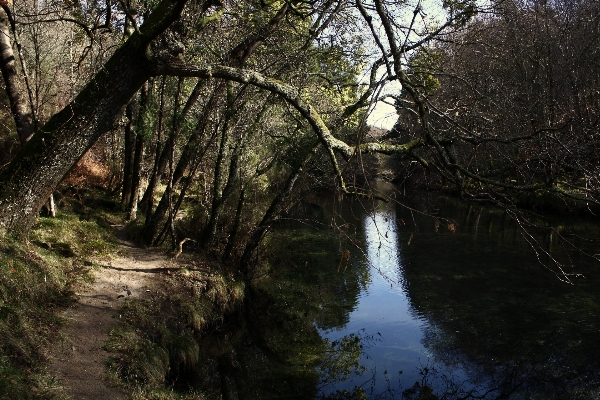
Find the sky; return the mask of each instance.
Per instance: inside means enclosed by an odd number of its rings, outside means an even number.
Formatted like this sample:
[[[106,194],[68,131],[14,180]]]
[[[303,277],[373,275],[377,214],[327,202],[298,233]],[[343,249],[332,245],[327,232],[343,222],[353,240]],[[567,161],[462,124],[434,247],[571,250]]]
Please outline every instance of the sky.
[[[397,116],[396,112],[394,107],[388,104],[381,102],[377,103],[367,119],[367,123],[368,125],[390,130],[396,122]]]
[[[380,128],[391,130],[397,119],[397,115],[394,107],[391,105],[382,101],[378,101],[374,106],[367,120],[368,125]],[[388,94],[399,94],[401,89],[400,85],[396,80],[391,82],[388,82],[382,91],[379,95],[380,98]],[[388,98],[388,102],[393,101]]]

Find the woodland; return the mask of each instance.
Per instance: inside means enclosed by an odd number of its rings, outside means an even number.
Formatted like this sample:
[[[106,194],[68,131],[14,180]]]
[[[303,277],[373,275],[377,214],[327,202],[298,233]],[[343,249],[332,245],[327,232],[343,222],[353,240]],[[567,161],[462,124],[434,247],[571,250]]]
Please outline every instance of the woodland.
[[[555,196],[569,205],[597,206],[598,8],[594,1],[501,1],[486,3],[453,0],[431,5],[420,2],[313,2],[255,3],[134,2],[22,3],[4,6],[2,68],[6,91],[4,118],[5,165],[0,173],[0,224],[5,233],[26,237],[39,212],[68,172],[88,151],[108,171],[105,186],[119,196],[128,220],[144,220],[140,236],[144,245],[157,245],[169,238],[174,248],[178,238],[188,237],[246,269],[270,223],[304,191],[327,188],[343,195],[370,196],[368,188],[358,183],[366,154],[395,156],[398,179],[427,174],[431,183],[453,188],[464,200],[496,203],[515,212],[519,197]],[[373,137],[365,120],[377,101],[394,104],[399,119],[390,134]],[[299,177],[304,186],[294,189]]]
[[[376,198],[368,186],[371,179],[388,178],[407,191],[425,188],[444,191],[466,201],[501,207],[525,229],[533,227],[528,212],[578,213],[596,219],[600,200],[600,3],[594,0],[239,0],[21,0],[0,2],[0,65],[3,87],[0,93],[0,230],[6,255],[30,241],[41,216],[61,214],[60,201],[69,198],[101,208],[107,205],[129,223],[130,236],[145,247],[192,248],[247,279],[254,276],[262,242],[272,225],[289,211],[325,191],[341,197]],[[390,131],[370,127],[369,116],[381,102],[394,107],[396,123]],[[569,281],[569,273],[558,264],[551,267],[562,279]],[[104,200],[88,198],[101,189]]]

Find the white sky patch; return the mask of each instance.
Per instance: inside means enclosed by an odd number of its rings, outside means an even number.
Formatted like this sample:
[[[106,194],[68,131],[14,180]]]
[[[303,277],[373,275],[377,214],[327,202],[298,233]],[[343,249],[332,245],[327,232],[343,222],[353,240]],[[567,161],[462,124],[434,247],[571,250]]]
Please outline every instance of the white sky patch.
[[[380,101],[374,107],[367,119],[367,123],[368,125],[390,130],[395,123],[397,119],[397,115],[394,107],[388,104],[384,103]]]
[[[389,98],[388,97],[387,102],[381,101],[376,102],[371,111],[367,119],[367,123],[368,125],[390,130],[396,122],[397,118],[395,107],[388,103],[393,103],[393,99]],[[386,94],[392,95],[396,95],[400,94],[401,86],[397,81],[393,81],[386,84],[385,88],[379,93],[379,98],[383,98]]]

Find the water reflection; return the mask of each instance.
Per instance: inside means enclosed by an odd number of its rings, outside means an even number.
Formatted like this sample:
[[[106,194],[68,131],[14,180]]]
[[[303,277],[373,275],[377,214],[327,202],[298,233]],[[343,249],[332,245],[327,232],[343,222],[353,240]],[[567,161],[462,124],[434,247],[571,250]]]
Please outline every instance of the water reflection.
[[[432,227],[427,228],[428,218],[416,218],[420,228],[411,245],[403,249],[406,289],[412,305],[420,317],[426,321],[422,342],[431,354],[434,361],[449,368],[463,368],[472,383],[482,385],[479,391],[491,398],[502,396],[509,398],[592,398],[597,394],[599,349],[597,342],[600,289],[593,283],[598,275],[598,266],[576,252],[553,252],[554,257],[570,258],[588,278],[578,280],[575,285],[564,284],[542,267],[512,220],[499,210],[456,205],[449,200],[438,199],[439,214],[452,215],[460,228],[454,232],[438,232]],[[553,246],[546,233],[531,231],[537,241],[546,245],[549,251]],[[591,231],[584,223],[564,227],[565,232]],[[598,245],[597,240],[587,243]]]
[[[378,339],[365,347],[361,359],[361,364],[368,372],[348,379],[322,391],[323,396],[355,393],[361,389],[369,398],[395,398],[424,396],[431,388],[447,390],[451,386],[455,393],[477,393],[475,384],[471,382],[462,365],[436,365],[431,352],[427,347],[424,333],[429,327],[425,318],[413,309],[406,291],[401,244],[407,242],[400,237],[398,226],[398,219],[393,203],[377,203],[374,211],[363,216],[363,222],[365,249],[365,262],[369,267],[371,282],[360,295],[357,306],[350,314],[348,323],[322,333],[324,337],[330,340],[339,340],[359,332],[364,336]]]
[[[389,280],[392,286],[402,280],[400,268],[401,268],[399,245],[395,212],[387,210],[378,210],[368,215],[364,219],[364,229],[366,240],[366,250],[369,263],[384,277]]]
[[[600,346],[595,345],[600,328],[600,293],[597,264],[588,264],[575,253],[569,255],[588,276],[574,286],[564,284],[542,268],[512,220],[501,211],[459,204],[443,198],[411,199],[413,210],[391,204],[350,202],[341,209],[325,204],[313,227],[291,221],[279,226],[266,244],[268,261],[263,275],[254,282],[246,319],[246,329],[235,348],[235,358],[245,369],[245,376],[234,374],[247,398],[355,398],[388,399],[529,398],[582,399],[597,396],[600,379]],[[598,234],[598,226],[581,224],[563,227],[565,234],[582,232]],[[557,243],[543,233],[536,233],[538,241],[551,250]],[[452,222],[417,213],[415,209],[451,218]],[[347,230],[327,229],[332,218]],[[597,242],[588,242],[592,251]]]
[[[374,214],[365,216],[366,254],[372,267],[388,276],[387,280],[375,275],[370,286],[363,292],[349,322],[336,334],[346,334],[364,326],[367,332],[380,332],[385,340],[368,350],[365,364],[377,366],[377,374],[387,370],[387,377],[379,375],[371,397],[400,398],[398,392],[409,398],[423,396],[429,388],[437,396],[447,398],[527,398],[533,396],[544,398],[588,398],[595,395],[600,381],[597,371],[600,349],[595,342],[599,331],[600,291],[597,285],[598,265],[572,248],[563,249],[550,231],[530,231],[537,242],[563,263],[572,262],[587,278],[578,280],[574,286],[566,285],[545,270],[513,220],[501,210],[460,204],[450,199],[425,197],[408,200],[413,209],[400,206],[391,209],[380,204]],[[576,245],[591,253],[598,250],[598,225],[584,221],[568,224],[563,221],[561,227],[563,234],[575,240],[579,235],[596,240],[580,240]],[[403,370],[393,396],[389,388],[389,371]],[[440,224],[440,217],[452,218]],[[390,287],[390,279],[400,284]],[[386,239],[394,237],[394,244]]]

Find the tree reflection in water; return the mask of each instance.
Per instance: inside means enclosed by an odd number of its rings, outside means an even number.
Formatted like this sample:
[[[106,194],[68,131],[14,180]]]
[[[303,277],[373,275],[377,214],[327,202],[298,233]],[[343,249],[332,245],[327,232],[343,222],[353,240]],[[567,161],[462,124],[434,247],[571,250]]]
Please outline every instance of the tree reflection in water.
[[[444,229],[436,220],[401,207],[381,207],[369,217],[364,203],[354,202],[345,210],[337,209],[336,222],[343,230],[330,229],[331,214],[323,217],[311,228],[303,223],[288,222],[277,229],[266,244],[268,262],[262,276],[254,281],[247,312],[247,330],[235,346],[235,354],[242,371],[235,380],[240,398],[369,399],[484,399],[509,398],[587,399],[599,395],[600,347],[595,344],[600,327],[600,294],[594,278],[599,268],[574,254],[569,255],[588,278],[566,286],[541,267],[514,224],[502,211],[466,206],[437,197],[426,211],[453,218],[453,230]],[[563,232],[598,234],[598,228],[583,224],[563,226]],[[536,238],[551,251],[554,241],[540,231]],[[424,210],[428,201],[419,198],[412,203]],[[592,249],[598,242],[588,244]]]

